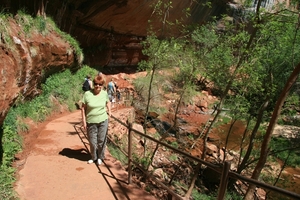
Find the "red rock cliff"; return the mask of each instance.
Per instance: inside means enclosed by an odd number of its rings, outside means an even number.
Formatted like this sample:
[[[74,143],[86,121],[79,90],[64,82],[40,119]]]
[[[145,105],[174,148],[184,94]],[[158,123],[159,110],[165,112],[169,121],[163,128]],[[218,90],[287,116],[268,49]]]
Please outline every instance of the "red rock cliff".
[[[20,9],[25,8],[30,14],[34,15],[43,11],[47,16],[51,16],[58,26],[78,40],[85,55],[84,63],[91,66],[106,66],[115,67],[119,66],[124,67],[136,65],[143,57],[140,43],[145,37],[149,26],[148,22],[151,20],[151,24],[157,32],[165,37],[180,33],[178,27],[168,28],[162,23],[162,17],[171,22],[175,22],[175,20],[179,20],[186,24],[194,23],[201,24],[209,20],[214,16],[219,16],[226,12],[227,4],[230,0],[212,0],[209,6],[206,0],[200,0],[196,1],[190,0],[173,0],[169,7],[159,7],[165,15],[158,17],[155,6],[159,5],[159,1],[141,0],[103,0],[99,1],[85,0],[70,0],[66,1],[58,0],[50,0],[52,1],[42,0],[22,1],[16,0],[3,0],[2,6],[9,10],[13,13]],[[191,15],[187,17],[183,12],[189,7]],[[165,5],[170,1],[162,1]]]
[[[42,71],[45,76],[62,70],[66,68],[71,68],[79,65],[78,63],[72,47],[55,32],[50,32],[46,35],[35,32],[26,35],[19,24],[18,24],[12,19],[8,19],[6,25],[9,30],[9,35],[2,32],[1,34],[0,49],[0,72],[1,76],[0,89],[1,96],[0,97],[0,125],[2,125],[9,109],[20,95],[23,98],[31,98],[39,93],[38,88],[41,82],[42,76]]]

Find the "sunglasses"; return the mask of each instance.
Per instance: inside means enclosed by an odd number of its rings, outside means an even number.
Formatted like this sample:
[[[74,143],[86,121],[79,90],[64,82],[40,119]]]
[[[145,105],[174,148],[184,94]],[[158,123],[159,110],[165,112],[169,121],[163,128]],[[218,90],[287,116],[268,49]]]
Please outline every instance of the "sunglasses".
[[[102,86],[102,84],[98,83],[94,83],[94,86]]]

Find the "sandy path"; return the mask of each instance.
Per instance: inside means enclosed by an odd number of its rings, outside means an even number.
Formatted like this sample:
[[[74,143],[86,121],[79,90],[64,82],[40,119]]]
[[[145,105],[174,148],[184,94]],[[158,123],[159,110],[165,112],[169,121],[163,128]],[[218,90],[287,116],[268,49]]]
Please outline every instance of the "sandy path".
[[[127,199],[136,200],[134,199],[152,200],[156,199],[144,191],[132,185],[127,185],[127,173],[113,157],[106,151],[106,161],[99,167],[95,164],[87,164],[87,160],[91,157],[88,152],[89,145],[83,133],[78,134],[75,129],[81,118],[79,110],[68,115],[56,119],[48,123],[39,133],[33,144],[31,149],[26,158],[22,163],[23,167],[18,174],[18,180],[14,188],[19,195],[21,200],[68,200],[95,199],[108,200],[121,199],[119,200]]]

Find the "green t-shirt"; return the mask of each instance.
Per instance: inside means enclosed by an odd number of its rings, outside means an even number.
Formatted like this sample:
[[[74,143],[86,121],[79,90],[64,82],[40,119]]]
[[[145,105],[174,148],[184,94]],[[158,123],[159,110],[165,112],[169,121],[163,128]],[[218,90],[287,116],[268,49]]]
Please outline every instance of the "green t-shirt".
[[[109,100],[107,92],[105,90],[101,90],[99,94],[98,95],[94,95],[92,91],[89,91],[85,92],[83,97],[82,101],[86,106],[86,122],[89,123],[99,123],[104,121],[109,118],[108,117],[106,106],[106,104]]]

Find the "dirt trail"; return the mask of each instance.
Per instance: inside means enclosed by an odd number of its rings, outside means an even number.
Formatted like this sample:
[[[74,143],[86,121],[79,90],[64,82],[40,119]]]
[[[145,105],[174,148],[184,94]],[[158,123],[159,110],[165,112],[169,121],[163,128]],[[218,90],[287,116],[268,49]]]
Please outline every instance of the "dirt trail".
[[[122,200],[135,200],[139,199],[148,200],[155,200],[155,198],[136,186],[127,184],[127,173],[122,167],[119,162],[115,159],[106,150],[106,159],[100,167],[95,164],[87,164],[87,161],[90,157],[88,150],[89,146],[88,142],[83,133],[77,133],[76,128],[81,119],[80,110],[58,118],[51,121],[41,130],[36,133],[36,137],[32,143],[29,150],[24,157],[14,164],[19,168],[18,179],[14,188],[19,195],[21,200],[54,200],[71,200],[92,199],[113,200],[117,199]]]

